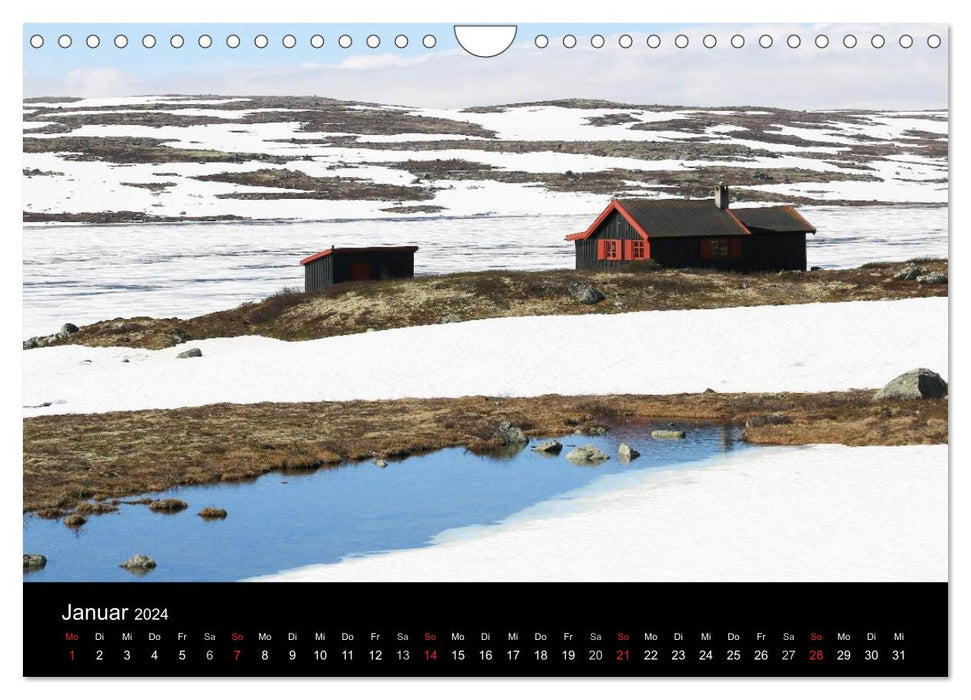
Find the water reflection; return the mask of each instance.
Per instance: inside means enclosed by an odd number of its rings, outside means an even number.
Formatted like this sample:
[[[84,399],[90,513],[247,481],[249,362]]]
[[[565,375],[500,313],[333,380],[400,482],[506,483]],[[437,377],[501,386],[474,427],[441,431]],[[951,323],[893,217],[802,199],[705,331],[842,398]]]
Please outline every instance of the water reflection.
[[[123,504],[117,513],[94,515],[76,532],[60,522],[24,517],[24,552],[47,555],[47,567],[24,575],[29,581],[195,581],[235,580],[318,563],[334,562],[344,557],[422,546],[443,530],[495,523],[531,506],[592,486],[603,477],[688,463],[737,449],[752,449],[739,441],[738,429],[727,426],[676,424],[687,432],[684,440],[651,440],[649,431],[664,424],[632,423],[616,427],[603,436],[571,435],[558,437],[564,448],[558,456],[532,451],[542,440],[533,439],[528,445],[496,455],[477,455],[456,447],[388,463],[383,469],[367,461],[308,473],[270,473],[249,482],[178,488],[151,495],[155,498],[179,498],[189,503],[189,509],[173,514],[152,513],[145,505]],[[610,460],[594,466],[577,466],[564,456],[573,448],[590,443],[610,455]],[[159,566],[140,578],[117,566],[133,554],[148,554]],[[206,521],[196,514],[207,505],[228,510],[227,519]],[[626,464],[619,459],[618,448],[623,441],[642,454]]]

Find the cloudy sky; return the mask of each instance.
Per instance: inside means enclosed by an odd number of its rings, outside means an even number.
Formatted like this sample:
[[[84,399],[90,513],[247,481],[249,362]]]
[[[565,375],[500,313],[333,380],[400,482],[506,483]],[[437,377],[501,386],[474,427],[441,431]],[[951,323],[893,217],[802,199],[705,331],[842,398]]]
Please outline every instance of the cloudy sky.
[[[27,24],[24,29],[24,95],[98,97],[172,93],[237,95],[310,94],[346,99],[431,107],[452,107],[577,97],[636,103],[705,106],[751,105],[796,108],[942,109],[948,106],[948,27],[923,24],[660,25],[520,24],[512,47],[493,59],[470,56],[455,40],[451,24],[360,25],[92,24]],[[229,34],[240,36],[240,47],[231,50],[225,43]],[[537,48],[533,40],[541,33],[550,39],[547,48]],[[737,33],[746,39],[743,48],[733,48],[729,40]],[[309,40],[314,33],[324,37],[324,47],[314,49]],[[144,48],[141,38],[149,33],[158,40],[153,48]],[[398,33],[408,37],[408,46],[399,49],[393,40]],[[633,41],[631,48],[620,48],[618,38],[626,33]],[[262,34],[269,40],[266,48],[256,48],[253,38]],[[114,39],[119,33],[129,39],[126,48],[116,48]],[[284,48],[281,39],[290,33],[296,40],[294,48]],[[898,39],[905,34],[913,37],[913,45],[902,49]],[[351,47],[341,48],[337,39],[344,33],[352,39]],[[658,34],[661,46],[650,49],[646,37]],[[577,38],[574,49],[562,46],[567,33]],[[680,34],[688,38],[687,48],[677,48],[674,38]],[[371,33],[381,39],[377,48],[368,47],[366,39]],[[57,46],[60,35],[72,37],[69,49]],[[605,37],[602,49],[590,46],[593,35]],[[703,37],[710,34],[717,42],[714,48],[704,48]],[[424,35],[436,36],[434,49],[422,45]],[[210,48],[199,47],[200,35],[213,37]],[[942,38],[938,49],[927,46],[931,34]],[[89,34],[101,39],[96,49],[85,44]],[[180,49],[170,46],[173,34],[185,39]],[[769,49],[758,45],[762,34],[773,38]],[[882,48],[874,48],[871,40],[877,34],[886,40]],[[847,34],[857,38],[853,49],[843,45]],[[792,34],[801,38],[797,49],[787,45]],[[824,49],[815,44],[820,34],[830,40]],[[33,36],[44,38],[39,49],[30,45]]]

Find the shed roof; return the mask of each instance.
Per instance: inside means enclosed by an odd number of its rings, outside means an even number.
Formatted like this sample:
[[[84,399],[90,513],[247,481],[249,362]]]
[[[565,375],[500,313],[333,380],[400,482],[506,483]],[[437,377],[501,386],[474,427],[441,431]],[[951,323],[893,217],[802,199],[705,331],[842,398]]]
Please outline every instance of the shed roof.
[[[566,240],[581,240],[589,237],[610,213],[616,211],[628,221],[642,238],[660,238],[749,235],[750,231],[739,220],[731,210],[718,208],[710,199],[700,200],[672,199],[624,199],[613,200],[592,225],[585,232],[568,235]]]
[[[771,232],[776,233],[794,232],[815,233],[816,229],[791,206],[773,206],[769,207],[754,207],[742,208],[733,210],[739,219],[753,232]]]
[[[333,247],[305,258],[300,261],[300,265],[305,265],[332,254],[372,253],[373,252],[415,252],[420,248],[417,246],[376,246],[372,247],[345,247],[339,248]]]

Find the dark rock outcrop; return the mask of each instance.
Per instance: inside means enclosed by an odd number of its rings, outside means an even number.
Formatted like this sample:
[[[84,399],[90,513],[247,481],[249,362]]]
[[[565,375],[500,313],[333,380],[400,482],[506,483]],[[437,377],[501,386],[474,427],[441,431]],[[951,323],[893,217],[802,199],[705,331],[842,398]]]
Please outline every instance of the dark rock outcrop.
[[[939,374],[925,368],[918,368],[900,375],[892,380],[874,395],[873,400],[878,401],[889,399],[917,399],[940,398],[948,396],[948,385]]]

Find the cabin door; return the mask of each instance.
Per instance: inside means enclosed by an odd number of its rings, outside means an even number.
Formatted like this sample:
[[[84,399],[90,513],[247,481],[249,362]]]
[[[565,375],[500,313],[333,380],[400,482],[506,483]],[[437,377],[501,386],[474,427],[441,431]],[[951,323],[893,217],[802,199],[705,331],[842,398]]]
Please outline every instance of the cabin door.
[[[371,265],[368,263],[351,263],[351,281],[365,281],[371,279]]]

